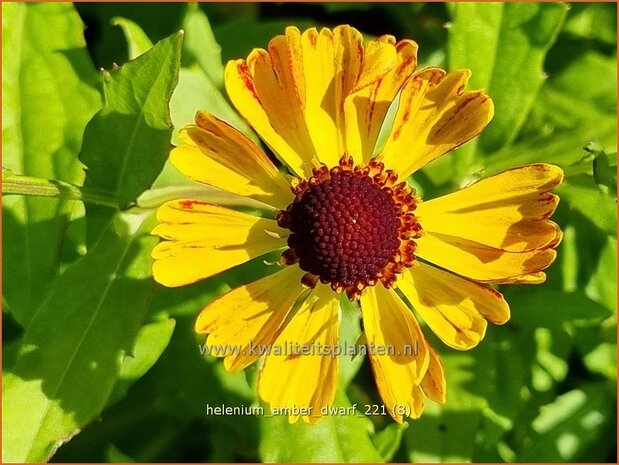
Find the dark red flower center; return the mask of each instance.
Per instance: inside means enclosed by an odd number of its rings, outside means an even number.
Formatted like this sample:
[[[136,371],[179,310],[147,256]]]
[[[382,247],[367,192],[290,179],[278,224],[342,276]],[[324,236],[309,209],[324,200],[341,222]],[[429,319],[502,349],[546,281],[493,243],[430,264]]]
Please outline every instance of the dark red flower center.
[[[416,236],[420,229],[412,212],[415,206],[415,200],[409,187],[404,183],[393,185],[397,178],[393,172],[383,170],[382,164],[375,162],[366,167],[353,167],[350,159],[344,157],[338,166],[329,170],[324,166],[314,170],[314,176],[306,181],[301,181],[293,190],[296,195],[294,202],[284,211],[278,212],[279,225],[292,231],[287,241],[289,248],[284,254],[284,262],[289,263],[298,263],[301,269],[307,272],[305,283],[312,285],[318,280],[330,284],[335,291],[345,290],[351,299],[356,298],[367,285],[374,285],[379,279],[388,286],[395,278],[395,274],[405,266],[412,266],[414,245],[411,238]]]
[[[298,202],[293,203],[290,213],[290,230],[294,233],[289,236],[288,245],[295,250],[299,259],[299,264],[302,269],[316,275],[324,282],[339,282],[345,287],[354,286],[357,281],[375,277],[395,256],[399,248],[399,233],[400,224],[394,200],[368,177],[355,176],[351,171],[343,171],[334,175],[329,179],[307,190]]]

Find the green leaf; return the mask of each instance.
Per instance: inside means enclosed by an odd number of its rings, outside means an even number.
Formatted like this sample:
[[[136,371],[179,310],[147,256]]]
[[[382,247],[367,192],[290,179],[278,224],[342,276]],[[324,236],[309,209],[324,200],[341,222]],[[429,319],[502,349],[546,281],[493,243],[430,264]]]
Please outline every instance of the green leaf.
[[[121,27],[127,41],[128,47],[128,58],[132,60],[145,53],[153,47],[153,45],[151,41],[141,28],[134,22],[128,19],[120,17],[114,17],[112,20],[112,25]]]
[[[557,212],[557,219],[564,229],[564,239],[558,251],[558,264],[554,265],[552,269],[562,270],[561,283],[557,286],[568,292],[584,292],[588,298],[602,306],[608,311],[616,314],[617,308],[617,242],[615,236],[610,236],[599,229],[581,213],[575,210],[568,210],[564,202]],[[592,189],[598,196],[598,190]]]
[[[547,286],[540,287],[510,288],[505,290],[505,294],[512,307],[513,322],[529,329],[542,327],[549,328],[555,328],[565,322],[574,322],[592,324],[600,321],[610,315],[610,311],[587,297],[581,289],[574,292],[566,292]]]
[[[407,446],[409,460],[413,462],[463,462],[478,461],[477,456],[497,448],[499,442],[512,426],[513,420],[523,408],[522,396],[527,382],[527,368],[535,354],[529,340],[523,342],[515,338],[508,326],[502,327],[489,327],[485,338],[479,346],[466,353],[449,350],[441,352],[447,385],[447,401],[442,407],[429,400],[421,418],[410,423],[410,427],[405,433],[405,442]],[[437,342],[435,348],[442,349],[441,343]]]
[[[264,416],[260,419],[261,439],[259,451],[262,461],[291,463],[298,462],[356,462],[360,463],[373,462],[381,462],[382,458],[374,446],[370,438],[373,429],[370,421],[363,413],[356,404],[356,414],[351,413],[353,406],[343,393],[339,391],[332,407],[346,409],[351,409],[349,414],[342,413],[325,417],[319,423],[312,425],[305,423],[300,419],[294,424],[290,424],[287,415]]]
[[[559,321],[553,331],[547,328],[542,327],[534,329],[534,333],[537,350],[536,358],[531,368],[532,372],[532,385],[536,391],[542,392],[549,391],[558,383],[564,380],[569,370],[569,366],[565,359],[569,356],[569,352],[571,348],[571,344],[561,344],[557,347],[555,339],[559,339],[562,333],[556,328],[561,326]],[[558,348],[560,353],[556,354]]]
[[[495,103],[495,114],[491,123],[476,141],[469,143],[459,164],[472,160],[475,149],[485,154],[492,153],[514,141],[525,121],[543,81],[542,66],[546,52],[555,39],[567,10],[566,4],[550,3],[501,3],[461,2],[450,4],[452,20],[449,30],[448,55],[450,69],[470,69],[472,73],[469,89],[484,89]]]
[[[231,373],[224,371],[221,360],[206,359],[200,355],[199,346],[200,342],[193,331],[194,317],[178,317],[169,345],[153,367],[129,389],[126,397],[104,411],[101,415],[101,421],[92,422],[82,433],[60,449],[53,460],[59,462],[106,462],[110,444],[137,462],[182,462],[189,457],[204,462],[257,462],[257,417],[248,415],[209,415],[206,411],[207,406],[248,406],[255,402],[254,392],[248,386],[245,372]]]
[[[123,453],[117,448],[112,444],[111,444],[106,451],[106,462],[111,463],[134,463],[135,461],[134,459]]]
[[[617,311],[617,237],[608,236],[606,242],[601,250],[599,259],[596,270],[591,274],[590,279],[585,289],[586,294],[593,300],[603,305],[609,310],[616,313]]]
[[[547,82],[548,86],[569,96],[575,100],[584,101],[599,113],[610,114],[616,113],[617,87],[616,56],[607,56],[599,52],[592,50],[585,52],[576,60],[570,62],[558,72],[552,74]],[[576,120],[584,120],[588,115],[583,115],[580,107],[578,112],[574,112],[572,107],[572,115],[565,111],[559,114],[561,119],[572,118]],[[546,113],[552,118],[555,109],[546,107]],[[605,79],[599,79],[599,75],[604,75]],[[555,121],[560,122],[559,118],[555,117]],[[597,85],[590,85],[593,81]]]
[[[395,423],[391,423],[382,430],[377,433],[373,439],[374,444],[377,450],[385,462],[390,462],[400,446],[404,432],[410,424],[406,423],[399,424]]]
[[[594,140],[610,151],[616,150],[616,105],[617,101],[616,58],[607,57],[592,51],[582,55],[581,59],[570,62],[561,71],[551,75],[544,84],[537,98],[536,103],[516,143],[494,154],[485,168],[486,173],[490,174],[523,164],[542,162],[557,164],[565,170],[568,177],[578,173],[578,166],[584,163],[582,148]],[[598,76],[608,76],[608,79],[599,80]],[[593,87],[590,82],[598,82]]]
[[[213,357],[203,356],[199,350],[204,338],[198,338],[194,332],[195,314],[202,308],[194,305],[194,315],[177,318],[176,328],[167,349],[155,365],[129,392],[129,396],[134,395],[141,399],[147,399],[146,405],[157,405],[157,412],[170,414],[184,421],[205,421],[217,428],[244,440],[242,445],[237,443],[239,451],[254,448],[257,442],[257,418],[253,416],[210,415],[206,413],[206,406],[216,407],[227,406],[251,406],[255,401],[255,391],[249,387],[246,377],[248,371],[231,373],[226,371],[221,360]],[[166,313],[180,314],[168,305]]]
[[[303,30],[315,25],[312,21],[301,19],[287,20],[283,19],[265,20],[258,20],[251,15],[247,14],[235,15],[227,21],[217,25],[214,29],[215,36],[222,48],[222,57],[224,62],[234,59],[246,58],[253,48],[267,48],[269,41],[276,35],[284,34],[285,28],[293,24],[301,30]],[[239,31],[251,31],[251,34],[240,34]],[[247,3],[250,8],[255,6]]]
[[[604,194],[610,195],[616,198],[617,196],[617,181],[616,166],[612,171],[611,168],[609,158],[601,147],[596,144],[590,144],[586,149],[593,157],[593,174],[594,180],[599,190]]]
[[[90,424],[78,435],[60,448],[53,458],[54,463],[82,463],[86,461],[93,463],[121,462],[153,462],[158,459],[178,462],[182,462],[183,452],[188,450],[187,444],[193,445],[192,452],[196,455],[196,445],[199,451],[208,447],[210,442],[203,440],[206,436],[204,429],[190,420],[162,413],[153,401],[134,387],[128,391],[128,397],[103,412],[100,418]],[[111,448],[116,448],[126,459],[110,454]],[[196,433],[203,435],[196,438]]]
[[[182,20],[186,7],[182,2],[166,3],[123,2],[119,3],[95,2],[75,2],[75,8],[88,25],[89,50],[98,69],[112,67],[114,63],[125,63],[128,59],[127,41],[117,26],[112,25],[113,18],[120,17],[128,19],[139,25],[147,37],[156,42],[173,34],[180,30]]]
[[[181,143],[177,132],[187,125],[195,123],[195,115],[198,110],[205,110],[232,125],[259,144],[259,139],[248,125],[230,105],[223,92],[224,67],[222,63],[221,48],[215,38],[207,17],[198,4],[189,3],[183,22],[186,36],[183,46],[183,66],[180,71],[179,82],[171,101],[171,113],[175,128],[172,141],[177,145]],[[158,185],[169,180],[179,183],[187,183],[186,179],[180,179],[176,176],[172,167],[166,165],[162,174],[164,179],[158,179]]]
[[[101,98],[98,88],[97,75],[86,50],[83,35],[83,24],[70,3],[12,3],[2,5],[2,94],[2,108],[3,118],[2,137],[3,167],[17,174],[82,184],[83,170],[77,158],[85,125],[100,106]],[[60,252],[69,217],[78,202],[47,198],[28,198],[13,196],[3,198],[3,296],[15,319],[25,328],[59,272]]]
[[[592,2],[590,3],[576,3],[570,4],[570,10],[563,33],[568,33],[587,40],[595,40],[612,45],[615,49],[617,40],[617,7],[615,3]]]
[[[150,252],[157,239],[149,235],[153,221],[144,222],[144,215],[126,215],[115,217],[92,250],[68,269],[56,282],[44,304],[39,307],[23,337],[15,364],[3,376],[2,406],[3,410],[3,461],[39,462],[48,460],[58,447],[76,434],[103,409],[118,377],[124,355],[131,352],[133,342],[145,318],[153,292]]]
[[[251,129],[229,104],[223,95],[204,73],[200,68],[182,68],[180,72],[179,81],[170,103],[170,109],[175,128],[173,142],[178,145],[180,141],[178,137],[178,130],[186,125],[195,123],[195,115],[198,110],[205,110],[226,121],[254,140],[258,140]]]
[[[80,159],[87,167],[86,186],[91,186],[108,191],[116,197],[120,208],[126,208],[146,189],[151,185],[161,170],[168,156],[172,125],[169,114],[168,103],[177,82],[180,63],[180,52],[183,34],[179,32],[157,43],[150,51],[114,70],[105,73],[105,106],[91,121],[86,128]]]
[[[542,407],[540,414],[533,422],[531,435],[523,444],[522,449],[516,458],[516,462],[577,462],[582,460],[582,452],[592,443],[607,436],[609,427],[616,421],[616,410],[613,406],[616,402],[615,388],[607,384],[585,384],[580,387],[558,397],[554,402]]]
[[[565,202],[572,208],[577,210],[581,213],[600,229],[608,234],[616,235],[617,231],[617,207],[616,200],[598,190],[592,180],[584,176],[580,176],[572,178],[554,190],[560,197]]]
[[[360,325],[360,310],[357,304],[350,302],[347,297],[343,295],[340,299],[341,316],[340,337],[339,344],[343,347],[353,347],[358,344],[359,340],[362,336],[362,331]],[[345,389],[351,382],[363,364],[365,357],[361,354],[352,354],[343,352],[339,357],[339,381],[341,389]]]
[[[482,420],[482,410],[487,404],[486,400],[477,392],[469,388],[471,384],[476,383],[475,362],[475,355],[470,353],[455,353],[451,352],[441,356],[448,384],[446,404],[442,407],[432,402],[426,402],[425,410],[421,418],[410,423],[410,427],[405,433],[405,440],[408,452],[408,457],[411,462],[470,462],[473,454],[475,434]]]
[[[108,404],[114,403],[126,395],[128,389],[154,365],[169,344],[176,322],[172,319],[166,319],[144,325],[140,330],[136,337],[132,353],[125,354],[121,367],[118,380],[110,397]]]
[[[216,40],[207,17],[197,3],[188,3],[183,23],[183,28],[186,33],[186,37],[183,47],[183,65],[197,63],[215,87],[219,89],[223,89],[224,68],[222,63],[221,52],[221,48]]]
[[[584,364],[590,372],[602,375],[609,379],[617,380],[617,343],[601,343],[592,350],[584,355],[583,360]]]

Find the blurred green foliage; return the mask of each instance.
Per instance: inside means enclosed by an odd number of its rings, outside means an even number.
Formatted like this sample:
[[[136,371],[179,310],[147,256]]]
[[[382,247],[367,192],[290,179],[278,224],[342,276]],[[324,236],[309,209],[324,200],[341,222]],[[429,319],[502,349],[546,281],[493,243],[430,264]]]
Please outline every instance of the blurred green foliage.
[[[154,3],[2,4],[3,171],[70,183],[109,193],[117,208],[55,198],[3,196],[3,461],[277,461],[300,462],[325,461],[487,461],[616,462],[617,299],[616,178],[617,96],[616,5],[612,3],[541,4],[421,3]],[[165,162],[170,144],[199,107],[211,111],[258,140],[232,108],[223,91],[222,70],[226,60],[245,56],[287,27],[330,26],[349,23],[371,37],[386,33],[417,40],[422,65],[472,69],[472,87],[485,88],[496,102],[496,116],[483,136],[421,170],[412,181],[424,197],[431,198],[503,169],[532,162],[550,162],[562,166],[567,178],[558,191],[562,200],[555,217],[566,234],[545,285],[503,287],[514,316],[506,326],[489,328],[485,341],[470,352],[451,351],[429,335],[444,360],[448,386],[447,405],[428,404],[423,418],[400,426],[383,416],[354,417],[332,416],[318,425],[289,424],[285,418],[207,416],[206,405],[259,405],[255,395],[256,367],[234,374],[225,372],[220,361],[201,356],[191,327],[199,309],[220,293],[269,272],[261,257],[205,282],[179,289],[165,289],[151,280],[149,252],[157,240],[147,234],[154,222],[152,205],[196,188]],[[343,361],[337,406],[380,403],[368,365],[361,357]],[[355,309],[343,301],[343,337],[354,345],[360,333]],[[217,193],[218,202],[240,206],[237,198]]]

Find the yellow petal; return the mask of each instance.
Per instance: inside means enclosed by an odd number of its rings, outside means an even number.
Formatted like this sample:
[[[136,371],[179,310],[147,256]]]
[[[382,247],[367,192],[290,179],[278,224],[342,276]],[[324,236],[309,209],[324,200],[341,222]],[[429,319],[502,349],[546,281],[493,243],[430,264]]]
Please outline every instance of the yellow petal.
[[[384,43],[394,45],[397,52],[396,62],[383,77],[372,84],[348,96],[345,101],[346,135],[346,150],[356,160],[366,164],[372,158],[379,133],[388,109],[405,81],[411,76],[417,66],[417,44],[409,40],[403,40],[396,44],[393,36],[383,36],[376,43]]]
[[[378,285],[367,289],[360,299],[362,311],[365,336],[370,360],[372,365],[379,393],[387,409],[400,424],[404,415],[397,406],[405,406],[407,415],[414,416],[420,414],[423,407],[423,400],[418,387],[426,372],[429,362],[429,354],[426,341],[412,312],[393,290]]]
[[[446,400],[446,384],[443,367],[440,359],[438,355],[428,343],[429,355],[430,353],[428,369],[422,381],[421,386],[425,395],[430,399],[437,403],[444,404]]]
[[[312,165],[312,160],[315,156],[315,149],[305,121],[304,109],[306,100],[304,76],[301,60],[301,52],[298,48],[301,36],[295,28],[287,28],[287,36],[277,36],[270,41],[268,51],[256,49],[248,56],[247,63],[252,74],[254,85],[264,111],[272,128],[283,138],[290,149],[294,151],[303,162],[303,174],[308,175]],[[261,127],[255,127],[256,131],[262,136]],[[239,110],[243,115],[243,109],[237,106]],[[274,150],[278,151],[279,147],[273,146]],[[270,144],[265,134],[264,139]]]
[[[492,100],[481,91],[463,92],[470,75],[467,69],[446,74],[442,69],[428,68],[415,74],[403,87],[393,127],[383,150],[383,160],[386,166],[396,171],[400,177],[404,179],[433,160],[458,147],[479,134],[491,120],[494,112]]]
[[[423,390],[418,386],[414,386],[412,393],[412,403],[409,405],[402,405],[394,406],[389,412],[394,419],[400,423],[402,422],[400,415],[406,415],[414,419],[420,418],[425,406]],[[401,414],[398,412],[402,412]]]
[[[265,219],[195,200],[174,200],[166,203],[159,208],[157,216],[160,223],[151,233],[169,240],[160,243],[153,249],[152,256],[155,260],[153,267],[153,274],[156,281],[166,286],[173,287],[185,285],[207,278],[262,254],[286,246],[287,231],[279,228],[274,220]]]
[[[279,113],[272,124],[263,107],[263,101],[270,102],[274,97],[258,94],[258,90],[254,82],[254,74],[258,69],[262,84],[260,88],[263,94],[267,93],[266,84],[273,84],[274,76],[269,77],[264,71],[270,64],[270,60],[263,50],[254,53],[250,56],[253,69],[243,60],[234,60],[227,63],[225,70],[225,83],[227,92],[233,104],[276,155],[296,176],[305,177],[311,170],[311,153],[307,156],[296,152],[286,140],[275,128],[280,123],[281,117]]]
[[[509,318],[509,307],[499,292],[480,284],[420,262],[417,267],[405,271],[402,279],[398,281],[398,287],[435,334],[446,344],[455,349],[466,350],[476,346],[485,334],[487,324],[485,318],[496,324],[505,323]]]
[[[298,175],[308,177],[314,165],[314,160],[333,166],[345,152],[344,139],[343,107],[344,101],[349,94],[358,91],[382,78],[395,65],[396,55],[395,47],[391,44],[379,41],[370,42],[364,49],[361,33],[348,26],[339,26],[332,31],[324,28],[319,34],[314,28],[302,33],[294,27],[287,28],[285,35],[276,36],[269,44],[268,52],[262,49],[254,49],[245,61],[241,60],[230,62],[226,68],[226,88],[233,104],[281,159]]]
[[[415,213],[425,231],[456,236],[478,242],[485,245],[514,252],[522,252],[558,244],[561,233],[559,226],[548,219],[554,211],[558,203],[558,197],[547,192],[559,184],[564,176],[561,169],[553,165],[535,164],[514,169],[492,176],[451,194],[421,203]]]
[[[393,69],[396,64],[397,56],[393,38],[389,36],[384,36],[376,40],[371,41],[366,44],[365,48],[361,54],[361,67],[356,81],[350,90],[348,86],[344,87],[345,91],[342,95],[347,95],[358,91],[373,84],[379,80],[384,78],[389,71]],[[345,59],[340,62],[342,75],[346,73],[347,69],[345,67],[347,62]],[[346,29],[355,31],[354,29],[346,26],[339,26],[335,31]],[[353,42],[353,45],[358,47],[358,39]]]
[[[295,300],[299,297],[303,290],[301,283],[303,273],[297,266],[291,266],[259,280],[232,290],[208,304],[199,315],[195,325],[195,331],[200,334],[209,334],[206,345],[209,354],[225,358],[224,365],[228,371],[241,370],[256,361],[268,350],[282,330]]]
[[[316,150],[317,157],[328,166],[334,166],[342,155],[343,147],[342,136],[338,128],[340,112],[333,87],[336,65],[334,57],[336,44],[331,30],[323,28],[319,33],[314,27],[303,32],[302,37],[302,49],[303,69],[311,71],[305,73],[306,94],[305,113],[306,124]]]
[[[338,342],[339,326],[339,302],[328,286],[318,285],[302,305],[276,340],[271,354],[267,356],[258,381],[258,392],[261,398],[273,407],[302,409],[308,414],[303,416],[305,421],[314,423],[321,419],[321,410],[331,405],[336,392],[338,375],[338,358],[334,356]],[[275,353],[276,347],[280,351]]]
[[[502,279],[496,283],[505,284],[540,284],[546,282],[546,274],[543,272],[535,272],[529,274],[507,278]]]
[[[511,252],[487,246],[470,240],[448,235],[430,232],[425,232],[422,236],[415,240],[417,244],[416,254],[427,261],[458,274],[475,280],[493,283],[514,282],[515,278],[533,274],[538,280],[538,272],[550,266],[556,257],[556,252],[552,249],[546,249],[523,252]]]
[[[181,132],[181,137],[188,143],[172,150],[170,160],[177,169],[191,179],[241,195],[255,199],[281,209],[285,208],[293,199],[289,184],[260,148],[239,131],[225,122],[206,112],[198,112],[196,116],[196,125],[184,128]]]

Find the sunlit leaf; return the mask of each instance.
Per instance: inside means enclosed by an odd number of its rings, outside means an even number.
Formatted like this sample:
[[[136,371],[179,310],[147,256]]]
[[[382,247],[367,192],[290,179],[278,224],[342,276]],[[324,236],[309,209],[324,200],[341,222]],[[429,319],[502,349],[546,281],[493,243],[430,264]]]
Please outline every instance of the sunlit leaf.
[[[168,103],[178,79],[182,33],[177,33],[166,39],[138,58],[110,72],[105,72],[105,106],[91,121],[86,128],[80,159],[87,167],[86,186],[91,186],[108,191],[116,197],[120,208],[126,208],[147,188],[151,185],[161,170],[169,152],[169,143],[172,132],[172,125],[169,115]]]
[[[570,62],[558,72],[550,75],[538,95],[534,106],[516,143],[492,155],[484,169],[486,173],[490,174],[523,164],[542,162],[558,164],[565,170],[567,177],[591,170],[591,162],[585,158],[586,154],[582,149],[593,141],[605,148],[608,154],[615,151],[617,130],[616,117],[617,87],[616,58],[607,57],[592,51],[582,55],[581,59]],[[598,76],[606,76],[601,81]]]
[[[333,408],[341,407],[342,411],[338,414],[328,416],[315,425],[306,424],[300,419],[294,424],[290,424],[287,415],[266,416],[260,419],[260,425],[262,436],[259,452],[263,462],[379,462],[383,460],[370,439],[372,424],[367,417],[363,417],[363,412],[358,410],[353,414],[351,403],[342,392],[338,392]]]
[[[615,238],[608,235],[597,227],[591,220],[577,209],[571,207],[566,202],[562,202],[555,216],[564,229],[564,238],[558,250],[557,263],[550,270],[561,270],[561,283],[556,286],[566,292],[584,292],[591,299],[611,311],[616,311],[616,270],[616,256],[613,252]],[[594,188],[590,188],[597,195],[602,195]]]
[[[173,141],[175,144],[179,144],[178,131],[187,124],[195,124],[195,115],[198,110],[204,110],[226,121],[244,133],[251,136],[253,132],[238,114],[234,111],[221,92],[209,79],[200,68],[181,68],[177,89],[174,92],[170,105],[172,120],[176,128]],[[258,140],[254,134],[254,140]]]
[[[223,89],[223,81],[224,69],[221,56],[221,48],[216,40],[207,17],[201,9],[198,3],[188,3],[187,10],[183,22],[183,28],[186,33],[186,39],[183,46],[183,65],[194,62],[198,64],[215,87],[219,89]]]
[[[408,427],[408,423],[399,424],[395,423],[391,423],[382,430],[376,433],[373,439],[374,444],[377,450],[380,454],[385,462],[390,462],[400,446],[404,432]]]
[[[84,174],[77,158],[85,125],[100,106],[101,98],[98,89],[97,75],[86,51],[81,20],[69,3],[44,3],[38,4],[12,3],[2,5],[2,139],[3,167],[14,173],[81,184]],[[59,272],[61,247],[69,217],[77,202],[54,199],[11,196],[3,199],[3,296],[15,319],[23,326],[27,326],[36,308],[40,304]]]
[[[601,343],[583,357],[583,362],[589,371],[602,375],[609,379],[617,380],[617,343]]]
[[[55,283],[47,300],[37,311],[24,335],[15,364],[3,376],[3,429],[3,461],[46,461],[61,444],[69,440],[102,411],[117,378],[124,355],[131,352],[133,341],[144,320],[153,292],[150,251],[157,239],[148,234],[153,222],[140,225],[145,218],[129,215],[116,218],[104,233],[95,248],[69,268]]]
[[[598,228],[607,233],[616,235],[617,229],[617,206],[616,199],[604,194],[598,190],[592,180],[588,178],[580,176],[571,179],[556,189],[557,194],[572,208],[576,209],[594,223]]]
[[[113,25],[121,27],[127,41],[128,49],[128,58],[131,60],[141,55],[151,49],[153,45],[151,41],[141,28],[134,22],[128,19],[120,17],[116,17],[111,20]]]
[[[352,303],[343,295],[340,300],[341,314],[340,339],[339,343],[342,348],[342,352],[339,357],[339,383],[342,388],[346,388],[360,369],[365,358],[362,354],[352,353],[356,350],[360,349],[358,346],[359,340],[362,336],[360,325],[360,311],[358,306]]]
[[[164,460],[170,462],[182,462],[187,459],[187,450],[204,462],[226,460],[230,462],[257,461],[257,418],[253,416],[211,415],[207,414],[207,406],[211,407],[251,405],[254,400],[253,392],[248,386],[245,373],[229,373],[224,370],[220,360],[207,359],[200,354],[199,347],[200,342],[193,332],[194,317],[177,317],[175,328],[167,348],[152,368],[129,389],[126,397],[105,410],[101,415],[101,420],[91,424],[79,435],[60,449],[54,459],[61,462],[79,462],[83,457],[90,456],[95,463],[107,460],[110,444],[137,462],[152,462],[156,460]],[[232,455],[224,455],[231,446]],[[169,313],[180,314],[169,307]]]
[[[492,121],[476,142],[470,143],[464,152],[459,152],[459,157],[471,159],[476,148],[482,153],[489,154],[514,141],[535,101],[538,92],[544,80],[542,66],[546,52],[555,39],[567,10],[567,5],[556,3],[505,3],[460,2],[450,4],[452,20],[449,31],[448,52],[448,62],[451,69],[470,69],[472,73],[469,89],[484,89],[491,97],[495,105],[495,114]]]

